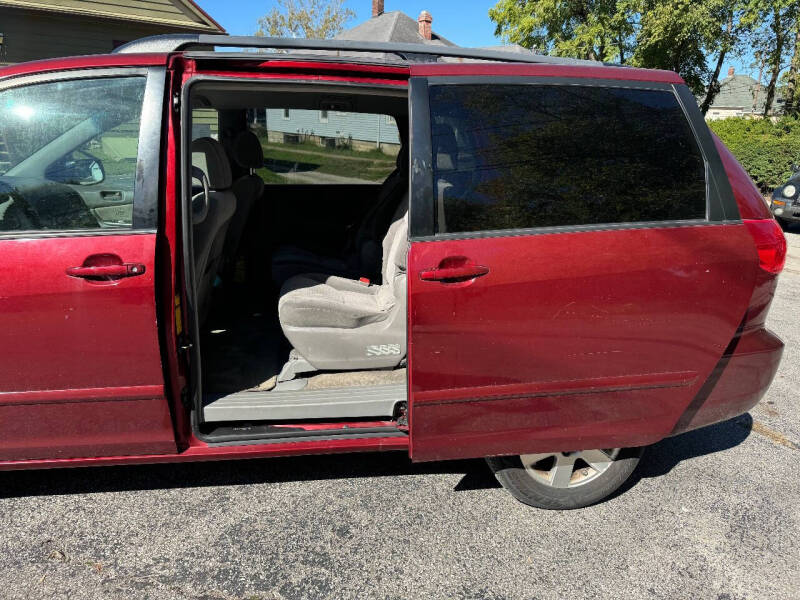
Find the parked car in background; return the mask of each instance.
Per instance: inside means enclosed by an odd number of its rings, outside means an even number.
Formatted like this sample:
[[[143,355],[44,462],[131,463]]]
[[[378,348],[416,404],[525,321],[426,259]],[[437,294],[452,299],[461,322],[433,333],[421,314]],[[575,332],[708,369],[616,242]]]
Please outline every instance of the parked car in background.
[[[428,45],[178,35],[133,41],[112,54],[26,63],[0,69],[0,138],[5,156],[0,174],[0,348],[0,470],[392,450],[406,451],[414,462],[484,457],[502,485],[521,501],[542,508],[578,508],[608,497],[633,472],[646,445],[739,415],[759,402],[777,370],[784,345],[764,324],[786,254],[786,240],[748,174],[707,126],[688,87],[678,74],[551,57]],[[268,124],[296,113],[325,121],[333,113],[352,124],[362,117],[396,133],[393,155],[320,136],[288,136]],[[276,49],[281,52],[213,52],[213,47]],[[254,129],[252,115],[275,112]]]
[[[786,229],[790,224],[800,222],[800,165],[793,165],[792,169],[793,173],[790,177],[787,182],[777,188],[773,191],[770,209],[776,219],[783,229]]]

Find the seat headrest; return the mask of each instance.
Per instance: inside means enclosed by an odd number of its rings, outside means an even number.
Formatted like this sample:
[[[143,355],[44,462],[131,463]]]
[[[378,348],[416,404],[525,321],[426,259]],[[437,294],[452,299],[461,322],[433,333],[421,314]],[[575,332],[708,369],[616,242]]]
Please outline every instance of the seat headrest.
[[[450,125],[444,123],[434,124],[432,131],[432,140],[434,164],[437,169],[442,170],[452,170],[457,168],[458,156],[458,149],[456,136],[454,130]]]
[[[251,130],[245,130],[240,132],[234,137],[230,147],[232,157],[235,162],[241,167],[249,169],[258,169],[264,166],[264,159],[263,150],[259,138]]]
[[[396,160],[396,164],[397,170],[403,173],[408,172],[409,166],[409,154],[407,146],[403,145],[400,149],[397,156]]]
[[[232,184],[232,175],[229,163],[222,145],[217,141],[209,137],[204,137],[193,140],[191,145],[192,157],[192,165],[198,167],[205,173],[208,178],[210,188],[214,190],[228,189]]]

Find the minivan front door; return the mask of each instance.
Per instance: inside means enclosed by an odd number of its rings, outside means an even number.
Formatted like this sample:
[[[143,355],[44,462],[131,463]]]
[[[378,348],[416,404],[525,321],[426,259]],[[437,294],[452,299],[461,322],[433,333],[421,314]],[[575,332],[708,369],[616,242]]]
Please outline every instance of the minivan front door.
[[[164,67],[94,69],[0,79],[0,254],[3,258],[0,282],[0,461],[174,453],[176,448],[161,366],[155,298],[156,215],[165,72]]]
[[[719,156],[688,92],[676,76],[659,74],[661,81],[621,82],[612,67],[554,69],[551,65],[420,65],[412,68],[412,164],[411,245],[408,264],[411,455],[415,461],[646,445],[666,436],[712,372],[743,319],[752,289],[754,255],[729,189],[718,180]]]

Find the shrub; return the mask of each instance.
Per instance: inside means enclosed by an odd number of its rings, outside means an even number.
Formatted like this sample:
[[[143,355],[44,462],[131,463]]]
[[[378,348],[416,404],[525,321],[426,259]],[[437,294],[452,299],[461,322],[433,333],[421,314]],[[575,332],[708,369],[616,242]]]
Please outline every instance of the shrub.
[[[736,118],[709,121],[709,126],[720,138],[737,158],[763,192],[768,192],[784,183],[791,174],[791,164],[800,163],[800,117],[783,117],[774,122],[768,119]]]

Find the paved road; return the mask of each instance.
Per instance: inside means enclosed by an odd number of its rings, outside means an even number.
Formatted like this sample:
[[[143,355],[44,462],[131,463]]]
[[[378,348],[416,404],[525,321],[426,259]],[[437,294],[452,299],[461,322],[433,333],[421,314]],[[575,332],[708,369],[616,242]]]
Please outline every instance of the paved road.
[[[288,459],[199,465],[175,465],[0,474],[0,598],[243,599],[336,598],[455,598],[474,599],[599,597],[618,598],[709,598],[735,600],[750,598],[800,598],[800,449],[800,320],[792,312],[800,296],[800,234],[790,233],[791,257],[780,284],[769,324],[788,342],[782,368],[766,399],[748,416],[662,442],[650,450],[631,482],[613,500],[577,512],[545,512],[524,507],[498,488],[480,460],[414,467],[400,454]]]

